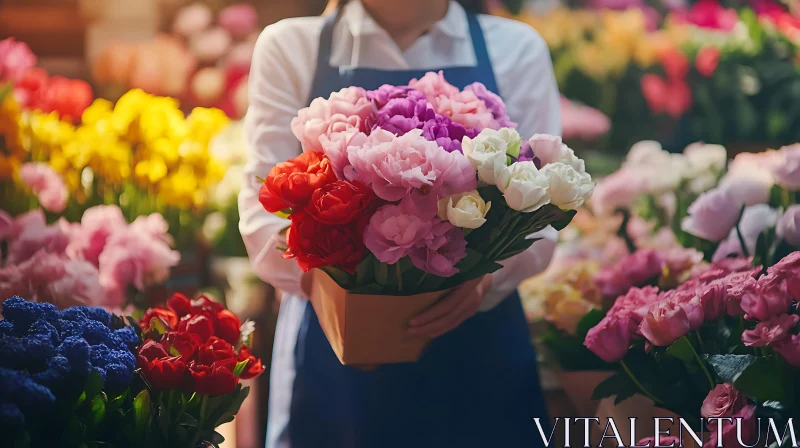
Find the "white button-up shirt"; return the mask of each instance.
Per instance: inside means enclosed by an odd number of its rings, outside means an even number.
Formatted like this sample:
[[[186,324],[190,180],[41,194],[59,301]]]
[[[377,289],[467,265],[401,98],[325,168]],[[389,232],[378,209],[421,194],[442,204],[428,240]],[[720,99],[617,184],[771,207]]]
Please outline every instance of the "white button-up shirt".
[[[264,281],[289,294],[304,297],[300,284],[301,271],[293,260],[283,259],[278,248],[286,245],[280,233],[290,222],[266,212],[258,201],[259,177],[265,178],[274,164],[299,156],[299,143],[291,131],[290,122],[299,109],[307,106],[314,76],[323,17],[303,17],[283,20],[265,28],[256,44],[249,82],[249,107],[244,123],[249,156],[244,172],[243,189],[239,197],[240,229],[254,270]],[[465,10],[456,2],[451,0],[446,16],[403,52],[388,33],[379,26],[358,0],[346,4],[334,29],[330,64],[334,66],[376,68],[386,70],[437,69],[445,67],[477,65]],[[512,120],[518,122],[519,133],[526,138],[536,133],[561,134],[559,96],[548,49],[542,38],[530,27],[522,23],[498,17],[481,15],[479,19],[498,86]],[[525,252],[502,262],[504,267],[493,274],[493,288],[486,294],[481,309],[488,310],[513,291],[522,280],[543,270],[550,261],[558,234],[551,227],[536,237],[545,237]]]

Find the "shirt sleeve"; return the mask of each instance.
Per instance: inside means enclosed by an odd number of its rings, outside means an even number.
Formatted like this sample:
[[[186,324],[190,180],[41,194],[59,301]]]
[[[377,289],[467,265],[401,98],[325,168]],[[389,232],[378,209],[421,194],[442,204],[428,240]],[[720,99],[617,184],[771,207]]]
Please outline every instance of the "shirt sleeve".
[[[562,135],[561,123],[560,96],[548,48],[545,42],[533,29],[519,22],[507,23],[506,31],[500,39],[514,39],[505,43],[504,50],[501,54],[505,62],[496,61],[504,66],[498,77],[498,84],[512,120],[518,122],[518,131],[524,139],[528,139],[535,133],[545,133],[553,135]],[[543,271],[550,264],[558,239],[558,232],[551,226],[528,238],[541,238],[525,251],[500,263],[505,266],[492,274],[492,288],[485,294],[480,310],[485,311],[494,307],[515,290],[522,281]],[[501,44],[489,41],[490,56],[494,56],[492,48]],[[513,66],[508,66],[508,60],[513,61]]]
[[[244,129],[248,155],[239,200],[240,221],[239,226],[254,272],[263,280],[280,290],[300,297],[304,296],[300,283],[301,271],[294,260],[284,259],[279,248],[285,246],[284,229],[290,224],[287,220],[266,212],[257,198],[261,184],[257,177],[265,178],[276,164],[300,155],[300,147],[290,128],[290,122],[300,108],[304,107],[302,81],[295,73],[313,73],[313,67],[296,67],[302,58],[288,58],[285,46],[294,44],[289,40],[280,40],[281,22],[266,28],[257,41],[249,79],[249,107],[244,120]]]

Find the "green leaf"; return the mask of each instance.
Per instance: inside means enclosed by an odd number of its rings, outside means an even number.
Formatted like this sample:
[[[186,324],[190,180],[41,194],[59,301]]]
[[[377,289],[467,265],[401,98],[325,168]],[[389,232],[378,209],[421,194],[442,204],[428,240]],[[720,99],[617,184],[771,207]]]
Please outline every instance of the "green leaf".
[[[712,355],[706,357],[706,360],[713,369],[721,381],[728,383],[733,382],[734,378],[746,369],[756,358],[752,355]]]
[[[623,372],[616,372],[616,373],[598,385],[593,392],[592,397],[593,400],[597,400],[614,396],[621,396],[628,398],[639,392],[638,388],[632,380]]]
[[[244,360],[237,363],[233,371],[234,376],[238,378],[244,370],[248,364],[248,360]]]
[[[792,375],[783,360],[776,358],[757,358],[734,378],[733,384],[736,389],[753,399],[761,401],[780,401],[792,405],[794,393]]]
[[[107,412],[113,412],[120,409],[128,395],[128,388],[122,392],[122,393],[115,397],[110,400],[107,406]]]
[[[520,139],[510,145],[507,149],[506,154],[514,158],[515,159],[519,158],[520,148],[521,150],[521,144],[522,140]]]
[[[86,401],[91,403],[94,398],[101,392],[104,384],[103,379],[99,373],[95,370],[91,370],[89,374],[84,392]]]
[[[90,424],[95,427],[101,424],[105,418],[106,412],[106,403],[104,394],[100,393],[102,394],[96,396],[92,401],[90,411]]]
[[[150,393],[146,390],[142,390],[135,398],[133,402],[134,418],[135,425],[137,429],[137,432],[142,433],[148,424],[151,413],[151,406],[152,408]]]
[[[769,205],[773,208],[786,208],[793,203],[792,193],[787,190],[779,185],[775,184],[770,188],[769,199]]]
[[[592,309],[580,320],[576,328],[576,336],[583,340],[590,329],[599,324],[605,316],[606,312],[602,310],[596,309]]]

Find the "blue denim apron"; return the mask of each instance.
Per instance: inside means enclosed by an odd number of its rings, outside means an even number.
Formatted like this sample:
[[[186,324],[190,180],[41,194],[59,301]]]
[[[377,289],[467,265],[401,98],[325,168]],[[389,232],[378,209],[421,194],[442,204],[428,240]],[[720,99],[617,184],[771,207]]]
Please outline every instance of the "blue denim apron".
[[[514,293],[490,311],[479,313],[452,331],[433,341],[417,363],[382,365],[370,373],[341,365],[320,327],[312,306],[306,304],[295,348],[295,374],[288,428],[291,448],[469,448],[473,447],[532,448],[543,444],[532,418],[539,417],[547,421],[546,409],[539,382],[536,356],[518,295]],[[335,16],[326,19],[320,38],[320,47],[311,99],[328,95],[350,85],[372,90],[384,84],[404,85],[414,78],[421,78],[428,70],[388,71],[373,69],[331,67],[329,63]],[[481,28],[475,15],[468,14],[469,28],[477,61],[475,67],[452,67],[443,69],[446,80],[461,89],[474,82],[481,82],[492,92],[498,91]]]

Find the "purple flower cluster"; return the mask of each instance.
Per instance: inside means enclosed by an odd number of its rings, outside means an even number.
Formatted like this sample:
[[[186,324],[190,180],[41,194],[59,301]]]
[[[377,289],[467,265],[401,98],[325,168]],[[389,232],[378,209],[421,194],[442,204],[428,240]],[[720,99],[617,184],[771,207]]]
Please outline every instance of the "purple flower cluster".
[[[112,316],[103,309],[87,307],[72,307],[59,312],[52,304],[29,302],[15,295],[2,303],[2,313],[4,320],[0,320],[0,427],[8,423],[12,427],[24,424],[25,420],[45,418],[55,408],[56,399],[62,394],[71,395],[85,387],[89,372],[94,370],[102,377],[106,389],[118,390],[132,383],[136,361],[133,351],[139,344],[139,336],[132,327],[123,326],[112,330]]]
[[[368,123],[368,127],[372,130],[380,128],[399,136],[401,136],[414,129],[421,129],[423,138],[433,141],[449,152],[457,151],[461,153],[461,141],[466,136],[473,138],[479,133],[478,129],[468,128],[451,120],[448,116],[436,112],[432,104],[428,101],[423,93],[407,86],[398,86],[383,85],[379,89],[367,92],[367,96],[373,103],[378,111],[376,119],[373,123]]]
[[[506,105],[500,97],[486,88],[482,83],[476,82],[468,86],[463,90],[473,92],[477,98],[484,102],[496,121],[500,127],[516,128],[518,123],[511,121],[506,109]]]

